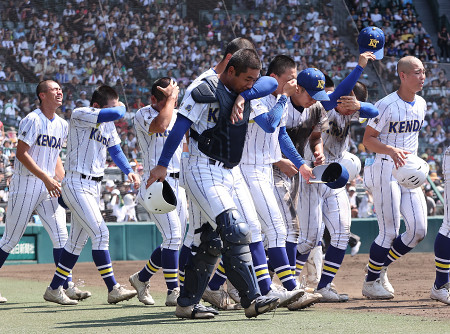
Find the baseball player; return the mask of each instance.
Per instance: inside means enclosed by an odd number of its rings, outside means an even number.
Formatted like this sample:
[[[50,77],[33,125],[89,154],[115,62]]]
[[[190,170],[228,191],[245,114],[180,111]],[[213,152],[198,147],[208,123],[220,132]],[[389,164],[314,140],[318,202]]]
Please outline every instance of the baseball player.
[[[436,238],[434,247],[435,253],[436,278],[431,291],[431,299],[437,300],[450,305],[450,285],[449,281],[450,265],[450,208],[449,204],[450,188],[450,145],[444,153],[443,166],[445,184],[444,203],[444,219]]]
[[[163,238],[163,242],[153,252],[148,262],[142,270],[130,276],[130,282],[138,293],[137,298],[146,305],[153,305],[154,301],[149,290],[150,286],[149,279],[162,267],[168,291],[165,306],[176,306],[176,300],[179,296],[178,277],[178,265],[179,251],[186,226],[187,214],[186,196],[184,188],[179,187],[180,162],[183,146],[181,142],[168,166],[168,174],[167,179],[174,190],[178,200],[176,209],[166,214],[150,214],[151,219],[155,222]],[[165,141],[175,122],[177,112],[175,108],[179,90],[177,84],[167,77],[163,77],[155,81],[152,87],[151,105],[142,108],[137,111],[135,118],[135,127],[138,140],[143,156],[144,174],[148,177],[150,170],[155,167]],[[145,187],[141,187],[137,196],[144,200]],[[148,179],[144,178],[141,182],[145,183]]]
[[[75,305],[76,301],[69,300],[61,288],[75,264],[88,238],[91,238],[93,260],[108,289],[108,303],[115,303],[132,298],[136,295],[136,291],[126,289],[116,282],[109,253],[109,232],[101,214],[100,207],[101,182],[103,178],[106,160],[106,150],[116,164],[128,177],[129,181],[134,183],[135,188],[139,188],[139,178],[132,170],[120,147],[120,140],[113,122],[124,116],[125,108],[119,101],[116,91],[110,87],[105,85],[96,89],[91,97],[90,107],[77,108],[73,110],[70,122],[67,149],[67,156],[65,164],[66,176],[63,181],[61,190],[63,199],[72,212],[72,224],[68,240],[61,255],[57,268],[50,286],[46,290],[44,296],[45,300],[65,305]]]
[[[281,159],[281,151],[290,158],[305,179],[312,177],[312,169],[304,164],[302,158],[296,151],[285,129],[288,97],[294,94],[297,88],[296,77],[296,63],[289,56],[279,55],[271,61],[268,68],[267,75],[277,79],[278,87],[272,94],[257,100],[251,100],[252,110],[250,117],[250,122],[240,167],[242,173],[252,195],[261,226],[251,226],[252,232],[252,242],[250,246],[252,253],[258,254],[254,258],[254,264],[257,271],[258,281],[267,280],[269,285],[264,289],[270,289],[270,278],[264,278],[268,273],[265,254],[260,234],[261,228],[268,242],[268,254],[269,262],[285,288],[290,291],[298,288],[297,283],[291,271],[285,245],[286,241],[286,228],[282,215],[275,197],[272,164]],[[278,117],[271,117],[267,116],[276,112]],[[264,291],[260,284],[261,291],[264,295],[270,291]],[[269,118],[269,122],[264,122],[263,116]],[[328,99],[326,93],[324,97]]]
[[[289,249],[294,249],[291,253],[291,266],[292,266],[295,248],[294,238],[300,233],[297,249],[296,261],[298,269],[302,269],[308,257],[310,251],[320,242],[323,231],[322,220],[332,233],[332,246],[325,258],[326,269],[332,264],[334,268],[329,270],[331,274],[323,275],[316,290],[322,296],[320,301],[342,301],[346,299],[331,288],[331,282],[343,259],[347,245],[350,222],[350,216],[345,216],[345,210],[341,213],[343,205],[348,204],[348,199],[343,189],[332,189],[324,184],[311,184],[302,178],[299,182],[299,194],[297,216],[290,214],[292,205],[285,209],[285,214],[292,219],[287,219],[290,239]],[[337,121],[333,119],[327,123],[326,119],[337,113],[333,109],[336,102],[343,103],[346,97],[340,97],[348,88],[352,88],[370,59],[375,59],[373,53],[367,52],[360,56],[359,65],[338,87],[336,91],[330,94],[330,101],[324,101],[310,107],[316,128],[310,135],[310,145],[305,147],[306,134],[298,132],[304,126],[301,122],[302,115],[297,116],[298,111],[305,112],[302,108],[296,108],[296,113],[292,114],[297,117],[297,121],[291,125],[292,129],[290,133],[294,138],[298,150],[304,150],[305,160],[312,165],[319,165],[325,162],[330,163],[340,160],[347,143],[349,134],[348,129],[351,117],[340,123],[338,131],[332,132],[331,126]],[[298,78],[298,85],[308,88],[308,77],[302,73]],[[280,202],[287,194],[282,182],[278,188]],[[322,109],[331,110],[325,117]],[[342,144],[334,145],[337,138]],[[291,99],[293,104],[296,105],[295,97]],[[298,219],[298,226],[296,217],[302,217]],[[322,136],[326,137],[322,142]],[[278,181],[283,181],[282,177]],[[295,198],[295,194],[291,198]]]
[[[36,94],[40,102],[40,107],[29,113],[19,124],[17,150],[14,173],[11,180],[7,209],[7,217],[4,235],[0,241],[0,267],[2,267],[9,254],[18,243],[24,233],[33,211],[36,210],[53,243],[53,253],[55,264],[57,264],[67,239],[66,217],[64,209],[58,205],[57,199],[61,192],[60,182],[64,177],[64,171],[59,154],[67,138],[68,126],[67,122],[54,113],[62,105],[63,93],[59,84],[51,80],[44,80],[37,85]],[[86,291],[80,291],[71,280],[71,274],[68,272],[68,280],[64,286],[67,295],[75,300],[88,298],[91,294]],[[6,302],[6,298],[0,296],[1,302]]]
[[[381,114],[369,121],[366,127],[363,142],[365,147],[376,154],[373,164],[365,167],[364,178],[365,186],[372,192],[379,228],[379,234],[372,244],[371,248],[367,275],[363,285],[362,294],[368,298],[375,299],[390,299],[394,297],[394,290],[387,278],[386,271],[389,264],[404,255],[417,245],[426,236],[427,226],[426,200],[420,188],[409,189],[400,185],[392,175],[392,170],[404,165],[407,154],[416,154],[418,147],[418,137],[424,118],[427,107],[424,99],[415,93],[421,91],[426,77],[424,66],[420,60],[412,56],[408,56],[399,60],[397,67],[397,72],[400,79],[400,88],[375,104]],[[400,218],[400,213],[404,219],[407,230],[399,236]]]
[[[233,54],[223,73],[205,78],[201,84],[191,91],[190,95],[180,107],[176,122],[165,144],[157,166],[151,170],[147,186],[158,180],[162,180],[166,178],[168,164],[186,131],[190,128],[191,139],[189,143],[190,156],[185,171],[185,182],[188,195],[208,219],[208,223],[201,226],[195,226],[196,233],[193,240],[191,257],[185,267],[184,286],[177,301],[176,316],[183,318],[211,318],[215,315],[206,309],[199,303],[221,251],[224,266],[229,279],[238,290],[247,317],[255,317],[276,307],[280,299],[262,296],[257,283],[249,247],[250,231],[246,220],[257,220],[250,195],[237,165],[241,158],[250,111],[250,103],[246,101],[244,119],[234,124],[230,120],[231,110],[237,95],[252,87],[259,75],[261,63],[255,49],[241,49]],[[242,211],[238,212],[233,196],[242,203]]]

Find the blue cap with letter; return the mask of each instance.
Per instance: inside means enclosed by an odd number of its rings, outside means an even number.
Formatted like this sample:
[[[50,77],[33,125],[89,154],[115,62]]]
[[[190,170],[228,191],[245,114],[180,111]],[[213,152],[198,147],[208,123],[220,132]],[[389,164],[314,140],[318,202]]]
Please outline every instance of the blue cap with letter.
[[[313,99],[319,101],[329,101],[328,94],[324,91],[325,85],[325,76],[321,71],[316,68],[307,68],[299,73],[297,77],[297,84],[304,88]]]
[[[372,51],[376,57],[377,61],[383,59],[384,53],[385,37],[384,33],[379,27],[370,26],[361,30],[358,37],[359,53],[363,53],[367,51]]]

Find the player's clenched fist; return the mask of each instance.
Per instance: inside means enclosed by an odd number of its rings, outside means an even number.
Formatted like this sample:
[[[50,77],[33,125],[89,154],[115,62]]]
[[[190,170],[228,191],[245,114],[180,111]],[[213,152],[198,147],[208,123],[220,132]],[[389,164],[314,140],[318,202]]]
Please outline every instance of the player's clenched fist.
[[[318,166],[324,164],[325,162],[325,157],[323,153],[324,152],[314,152],[315,161],[314,162],[314,166]]]
[[[297,87],[297,79],[294,78],[284,84],[283,89],[283,94],[287,96],[291,96],[295,94]]]

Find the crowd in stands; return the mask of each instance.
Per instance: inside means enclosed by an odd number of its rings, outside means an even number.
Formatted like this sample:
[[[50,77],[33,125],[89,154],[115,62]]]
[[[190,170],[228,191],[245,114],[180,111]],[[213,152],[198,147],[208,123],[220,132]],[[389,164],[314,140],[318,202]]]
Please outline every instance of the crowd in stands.
[[[90,94],[98,84],[103,83],[113,86],[124,96],[130,112],[116,124],[121,138],[124,152],[139,165],[140,155],[132,123],[133,111],[150,103],[150,86],[157,77],[166,76],[173,77],[180,87],[180,100],[189,83],[220,60],[224,45],[237,35],[253,39],[265,69],[274,55],[282,53],[291,55],[298,65],[299,71],[307,67],[318,67],[338,84],[357,64],[357,44],[345,43],[345,35],[356,34],[364,27],[374,25],[383,29],[386,36],[385,59],[377,64],[378,78],[360,78],[369,88],[371,103],[399,86],[395,65],[399,57],[410,53],[423,60],[428,70],[426,83],[423,93],[428,102],[428,112],[420,138],[420,155],[429,162],[438,183],[441,178],[442,167],[440,152],[450,144],[450,120],[448,100],[450,83],[441,63],[449,61],[448,34],[445,29],[439,32],[439,55],[410,1],[356,0],[349,2],[348,31],[339,31],[332,19],[333,8],[329,1],[311,1],[307,3],[295,0],[260,0],[235,2],[235,8],[228,13],[224,10],[222,2],[218,2],[213,10],[200,14],[200,20],[187,19],[181,16],[186,0],[165,0],[103,1],[101,8],[97,1],[68,0],[59,2],[55,7],[41,6],[39,1],[28,0],[10,1],[0,4],[0,81],[0,112],[4,125],[1,132],[0,191],[0,203],[7,198],[7,185],[17,141],[15,131],[21,118],[39,105],[34,92],[36,83],[43,78],[52,78],[61,83],[65,96],[60,115],[70,120],[71,111],[76,107],[89,105]],[[364,160],[371,155],[361,146],[363,128],[357,123],[353,130],[352,150]],[[123,198],[129,190],[120,189],[121,198],[106,199],[105,210],[112,210],[109,199],[123,206]],[[443,44],[442,39],[447,39],[446,48]],[[12,85],[22,82],[31,84]]]

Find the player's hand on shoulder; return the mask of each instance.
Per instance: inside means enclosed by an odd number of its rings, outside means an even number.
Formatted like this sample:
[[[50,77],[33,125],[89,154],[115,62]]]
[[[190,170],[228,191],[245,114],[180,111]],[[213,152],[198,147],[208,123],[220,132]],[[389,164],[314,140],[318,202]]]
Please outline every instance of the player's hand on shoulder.
[[[365,52],[360,54],[358,64],[359,65],[364,68],[367,66],[369,60],[376,60],[376,56],[371,51],[367,51]]]
[[[61,186],[59,182],[53,178],[48,176],[43,180],[43,181],[46,188],[51,198],[52,197],[59,197],[61,194]]]
[[[407,155],[411,153],[405,150],[393,147],[391,147],[391,153],[389,154],[390,156],[393,160],[396,168],[402,167],[406,162]]]
[[[164,88],[157,86],[157,89],[161,91],[166,97],[175,99],[176,100],[178,99],[179,89],[177,82],[172,79],[171,80],[168,86]]]
[[[294,78],[284,84],[283,89],[283,94],[287,95],[288,97],[294,95],[296,91],[297,87],[297,80]]]
[[[240,95],[238,95],[233,106],[230,118],[230,121],[234,124],[239,121],[243,119],[243,115],[245,99]]]
[[[311,168],[305,164],[303,164],[299,169],[299,171],[303,178],[309,183],[309,181],[310,179],[314,179],[315,177],[312,171],[312,168]]]
[[[158,165],[150,171],[150,176],[147,182],[146,187],[147,188],[152,184],[157,181],[161,181],[160,182],[164,181],[167,175],[167,167],[166,167]]]
[[[134,183],[134,188],[137,189],[139,188],[140,184],[140,178],[138,174],[134,173],[129,173],[128,176],[128,180],[133,183]]]
[[[284,174],[290,178],[291,177],[292,177],[298,173],[298,170],[294,164],[288,159],[281,159],[281,160],[275,163],[274,165],[278,167]]]
[[[323,153],[324,152],[314,152],[315,161],[314,162],[314,166],[318,166],[324,164],[325,162],[325,157]]]
[[[338,112],[342,115],[351,115],[353,114],[361,108],[361,104],[360,103],[356,98],[355,96],[341,96],[337,101],[340,107]]]

